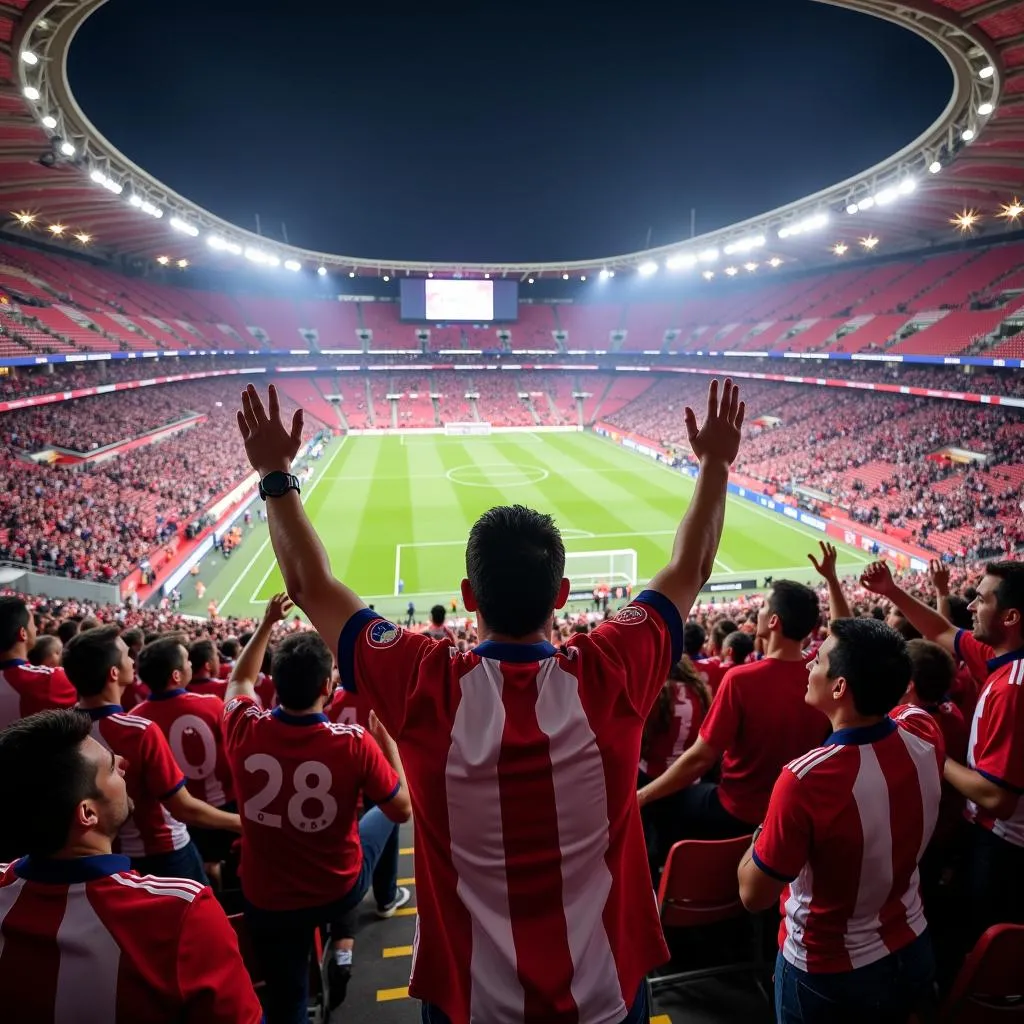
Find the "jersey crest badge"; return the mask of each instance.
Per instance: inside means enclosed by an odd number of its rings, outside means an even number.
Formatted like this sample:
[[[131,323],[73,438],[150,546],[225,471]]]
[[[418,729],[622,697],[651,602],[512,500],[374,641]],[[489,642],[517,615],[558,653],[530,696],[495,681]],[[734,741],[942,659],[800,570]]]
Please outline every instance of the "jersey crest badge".
[[[380,619],[373,622],[368,631],[368,640],[371,645],[378,648],[386,647],[397,641],[402,631],[400,627],[386,620]]]
[[[645,608],[640,605],[631,605],[624,608],[617,613],[614,618],[616,621],[626,625],[637,625],[642,623],[647,620],[648,614]]]

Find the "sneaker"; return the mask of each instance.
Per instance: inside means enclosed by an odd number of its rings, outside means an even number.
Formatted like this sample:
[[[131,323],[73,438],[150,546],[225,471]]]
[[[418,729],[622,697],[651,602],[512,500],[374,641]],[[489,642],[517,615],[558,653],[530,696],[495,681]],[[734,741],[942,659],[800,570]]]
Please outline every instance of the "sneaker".
[[[351,976],[351,965],[341,965],[335,962],[332,957],[328,962],[327,967],[328,1007],[330,1011],[337,1009],[345,1000],[348,986]]]
[[[403,886],[399,886],[396,890],[396,894],[393,900],[385,906],[377,908],[376,912],[378,917],[382,919],[386,919],[392,917],[398,909],[408,903],[411,898],[411,893],[409,889]]]

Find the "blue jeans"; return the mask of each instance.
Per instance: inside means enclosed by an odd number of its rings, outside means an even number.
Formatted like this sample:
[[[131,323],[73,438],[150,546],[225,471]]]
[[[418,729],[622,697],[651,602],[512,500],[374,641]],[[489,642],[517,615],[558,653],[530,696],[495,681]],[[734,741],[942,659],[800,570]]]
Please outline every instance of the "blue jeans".
[[[905,1024],[912,1011],[930,995],[935,969],[930,937],[927,931],[907,946],[867,966],[840,973],[813,974],[800,970],[778,955],[775,972],[775,1007],[778,1024]]]
[[[642,983],[632,1006],[619,1024],[649,1024],[650,1016],[650,1008],[648,1004],[646,983]],[[436,1007],[426,1003],[421,1003],[421,1024],[452,1024],[449,1017]]]
[[[141,857],[131,858],[132,869],[141,874],[191,879],[202,884],[209,884],[200,852],[192,840],[181,849],[165,853]]]
[[[379,808],[373,808],[358,822],[363,859],[358,878],[347,894],[329,904],[287,911],[264,911],[245,902],[244,911],[251,939],[266,987],[265,1007],[267,1024],[306,1024],[311,950],[314,929],[326,924],[335,927],[359,904],[373,883],[378,902],[383,895],[388,903],[394,897],[394,874],[389,895],[383,885],[378,893],[376,871],[390,842],[394,842],[397,859],[398,825],[390,821]]]

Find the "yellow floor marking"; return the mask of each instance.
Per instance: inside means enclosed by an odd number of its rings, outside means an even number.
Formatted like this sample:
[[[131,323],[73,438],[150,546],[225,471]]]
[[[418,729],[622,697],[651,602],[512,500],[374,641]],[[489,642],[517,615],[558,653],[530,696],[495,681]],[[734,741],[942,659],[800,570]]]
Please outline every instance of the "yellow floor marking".
[[[402,907],[396,910],[394,916],[399,917],[416,916],[418,912],[416,907],[407,907]]]
[[[408,886],[415,885],[415,877],[408,877],[406,878],[398,878],[395,883],[400,886]]]
[[[406,946],[389,947],[382,949],[382,954],[383,958],[396,958],[410,956],[412,955],[413,948],[410,944]]]
[[[650,1017],[650,1024],[672,1024],[671,1018],[666,1014]]]
[[[414,847],[406,847],[399,850],[400,855],[412,855],[414,851]]]
[[[378,990],[376,996],[377,1002],[391,1001],[409,998],[409,993],[408,986],[404,987]]]

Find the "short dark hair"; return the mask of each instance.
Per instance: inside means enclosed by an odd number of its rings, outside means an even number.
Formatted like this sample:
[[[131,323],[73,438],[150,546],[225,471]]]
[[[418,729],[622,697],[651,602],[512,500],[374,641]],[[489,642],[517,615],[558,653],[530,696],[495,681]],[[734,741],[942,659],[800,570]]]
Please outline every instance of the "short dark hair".
[[[929,704],[939,703],[949,692],[955,679],[956,665],[951,655],[938,644],[922,639],[914,639],[907,642],[907,651],[911,660],[912,678],[918,697]]]
[[[79,633],[79,620],[71,618],[61,621],[57,628],[56,634],[66,646],[71,639]]]
[[[829,653],[828,677],[832,680],[842,676],[850,689],[856,711],[865,716],[885,715],[897,705],[911,681],[911,661],[906,642],[897,631],[873,618],[844,618],[832,620],[829,629],[836,642]]]
[[[41,635],[37,639],[34,645],[28,652],[28,660],[30,664],[38,666],[43,664],[44,659],[59,648],[60,642],[57,637],[50,635]]]
[[[220,649],[221,656],[229,660],[234,660],[239,656],[241,648],[238,640],[232,637],[230,637],[221,642]]]
[[[482,515],[471,528],[466,551],[467,576],[482,617],[491,630],[515,638],[526,636],[540,628],[553,611],[565,569],[565,551],[563,541],[552,517],[519,505],[495,507]]]
[[[735,630],[723,640],[722,645],[723,652],[727,650],[732,652],[732,660],[734,664],[743,664],[753,652],[755,646],[754,639],[751,635],[740,630]]]
[[[139,654],[137,662],[137,672],[140,680],[154,692],[163,692],[170,686],[172,672],[184,670],[186,657],[182,649],[182,637],[173,634],[159,637],[143,647]]]
[[[712,630],[712,642],[716,649],[720,650],[725,639],[732,633],[737,631],[736,622],[726,619],[716,623]]]
[[[444,625],[446,616],[446,611],[444,606],[436,603],[430,610],[430,616],[432,624],[439,627]]]
[[[201,639],[193,642],[188,648],[188,657],[194,672],[198,671],[205,665],[213,661],[216,654],[216,650],[213,641],[209,639]]]
[[[0,651],[9,651],[18,641],[18,634],[19,630],[28,628],[29,620],[29,610],[25,600],[15,596],[0,596]]]
[[[83,618],[79,624],[79,631],[85,631],[99,627],[104,624],[97,618],[93,617],[86,617],[88,618]]]
[[[693,621],[685,622],[683,633],[683,647],[684,653],[692,659],[700,654],[707,638],[706,633],[702,626],[698,623]]]
[[[1000,611],[1015,609],[1024,617],[1024,563],[1016,561],[1004,560],[986,564],[985,574],[994,577],[999,580],[995,593],[997,606]]]
[[[287,709],[299,710],[310,707],[320,695],[324,683],[332,674],[334,660],[330,648],[318,633],[306,631],[288,636],[277,645],[272,658],[272,676],[280,704]]]
[[[107,625],[80,632],[69,640],[63,651],[62,664],[66,674],[81,697],[94,697],[101,693],[107,683],[110,670],[120,664],[121,653],[116,644],[121,632],[117,625]]]
[[[138,627],[133,627],[123,631],[121,635],[123,640],[130,650],[136,647],[140,649],[145,645],[145,634],[142,628]]]
[[[958,628],[969,630],[973,629],[973,616],[969,609],[969,601],[958,595],[950,595],[948,601],[950,616],[950,622]]]
[[[820,606],[817,592],[805,585],[791,580],[779,580],[774,583],[768,598],[768,610],[780,619],[782,626],[782,635],[787,639],[794,641],[802,641],[813,631],[820,621]]]
[[[74,808],[84,799],[98,796],[94,768],[80,752],[81,743],[90,735],[91,722],[88,716],[75,709],[45,710],[18,720],[0,732],[0,802],[5,808],[5,854],[49,857],[61,850],[66,843]]]
[[[911,624],[902,610],[894,606],[892,610],[892,615],[897,621],[896,625],[891,627],[902,636],[905,641],[920,639],[922,635],[919,630]]]

